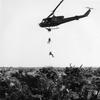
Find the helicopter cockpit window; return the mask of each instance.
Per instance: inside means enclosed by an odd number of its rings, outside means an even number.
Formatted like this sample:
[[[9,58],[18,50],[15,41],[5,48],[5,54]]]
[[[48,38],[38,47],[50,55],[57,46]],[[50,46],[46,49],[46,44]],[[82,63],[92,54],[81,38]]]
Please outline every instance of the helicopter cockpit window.
[[[43,23],[46,21],[43,19],[42,22]]]

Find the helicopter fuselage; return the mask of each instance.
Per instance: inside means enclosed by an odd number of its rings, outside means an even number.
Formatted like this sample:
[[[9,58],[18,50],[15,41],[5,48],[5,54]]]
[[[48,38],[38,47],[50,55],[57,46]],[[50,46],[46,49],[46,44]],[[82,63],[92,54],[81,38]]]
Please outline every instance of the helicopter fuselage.
[[[57,26],[61,24],[75,20],[80,20],[78,19],[83,18],[87,16],[88,16],[91,11],[91,9],[89,9],[86,13],[82,15],[74,16],[66,18],[63,17],[65,16],[56,16],[48,17],[42,20],[43,21],[39,24],[41,28],[42,27],[44,28],[47,27],[52,27]]]
[[[39,24],[41,28],[42,27],[51,27],[60,25],[63,21],[64,20],[64,16],[56,16],[58,17],[55,16],[53,17],[43,19],[41,23]]]
[[[92,9],[94,8],[86,7],[88,8],[88,12],[87,10],[86,13],[82,15],[74,16],[66,18],[63,17],[65,16],[55,16],[54,14],[57,9],[61,4],[64,0],[61,0],[61,1],[52,12],[53,13],[50,13],[48,17],[43,19],[41,23],[39,25],[40,27],[45,28],[49,31],[51,31],[51,27],[54,27],[64,23],[69,22],[75,20],[80,20],[78,19],[83,18],[87,16],[88,16],[91,11],[91,9]]]
[[[78,20],[79,18],[79,16],[70,17],[68,18],[64,18],[64,16],[56,16],[58,17],[47,18],[43,19],[41,23],[40,24],[39,23],[40,27],[46,28],[44,27],[52,27],[57,26],[61,24],[75,20]],[[82,15],[81,17],[83,17]]]

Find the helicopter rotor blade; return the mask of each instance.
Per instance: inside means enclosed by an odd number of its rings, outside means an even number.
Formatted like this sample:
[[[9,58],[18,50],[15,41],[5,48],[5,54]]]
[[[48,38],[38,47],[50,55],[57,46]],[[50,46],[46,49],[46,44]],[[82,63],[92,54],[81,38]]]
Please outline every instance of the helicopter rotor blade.
[[[56,10],[64,0],[60,1],[60,2],[52,12],[47,18],[48,18],[53,15]]]
[[[94,8],[88,7],[85,8],[92,9]]]

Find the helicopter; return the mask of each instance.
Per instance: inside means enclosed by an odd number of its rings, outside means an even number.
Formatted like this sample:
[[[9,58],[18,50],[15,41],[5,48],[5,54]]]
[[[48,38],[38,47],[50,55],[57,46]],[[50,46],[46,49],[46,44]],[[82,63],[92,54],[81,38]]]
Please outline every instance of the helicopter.
[[[94,8],[87,7],[85,8],[89,8],[88,9],[85,14],[77,16],[70,17],[66,18],[63,17],[65,16],[55,16],[54,14],[57,9],[64,0],[61,0],[60,2],[52,12],[53,13],[49,13],[51,14],[46,18],[43,19],[41,23],[39,23],[39,26],[48,30],[49,31],[51,31],[51,29],[59,29],[57,28],[51,28],[57,26],[61,24],[69,22],[75,20],[80,20],[78,19],[86,17],[90,14],[91,10],[92,9]]]

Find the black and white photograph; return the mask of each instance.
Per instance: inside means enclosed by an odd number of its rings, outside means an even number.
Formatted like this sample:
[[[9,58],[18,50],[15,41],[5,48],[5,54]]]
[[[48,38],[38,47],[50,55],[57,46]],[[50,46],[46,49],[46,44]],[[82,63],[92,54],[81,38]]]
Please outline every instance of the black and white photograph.
[[[100,0],[0,0],[0,100],[100,100],[100,69],[100,27],[99,29],[100,23]]]

